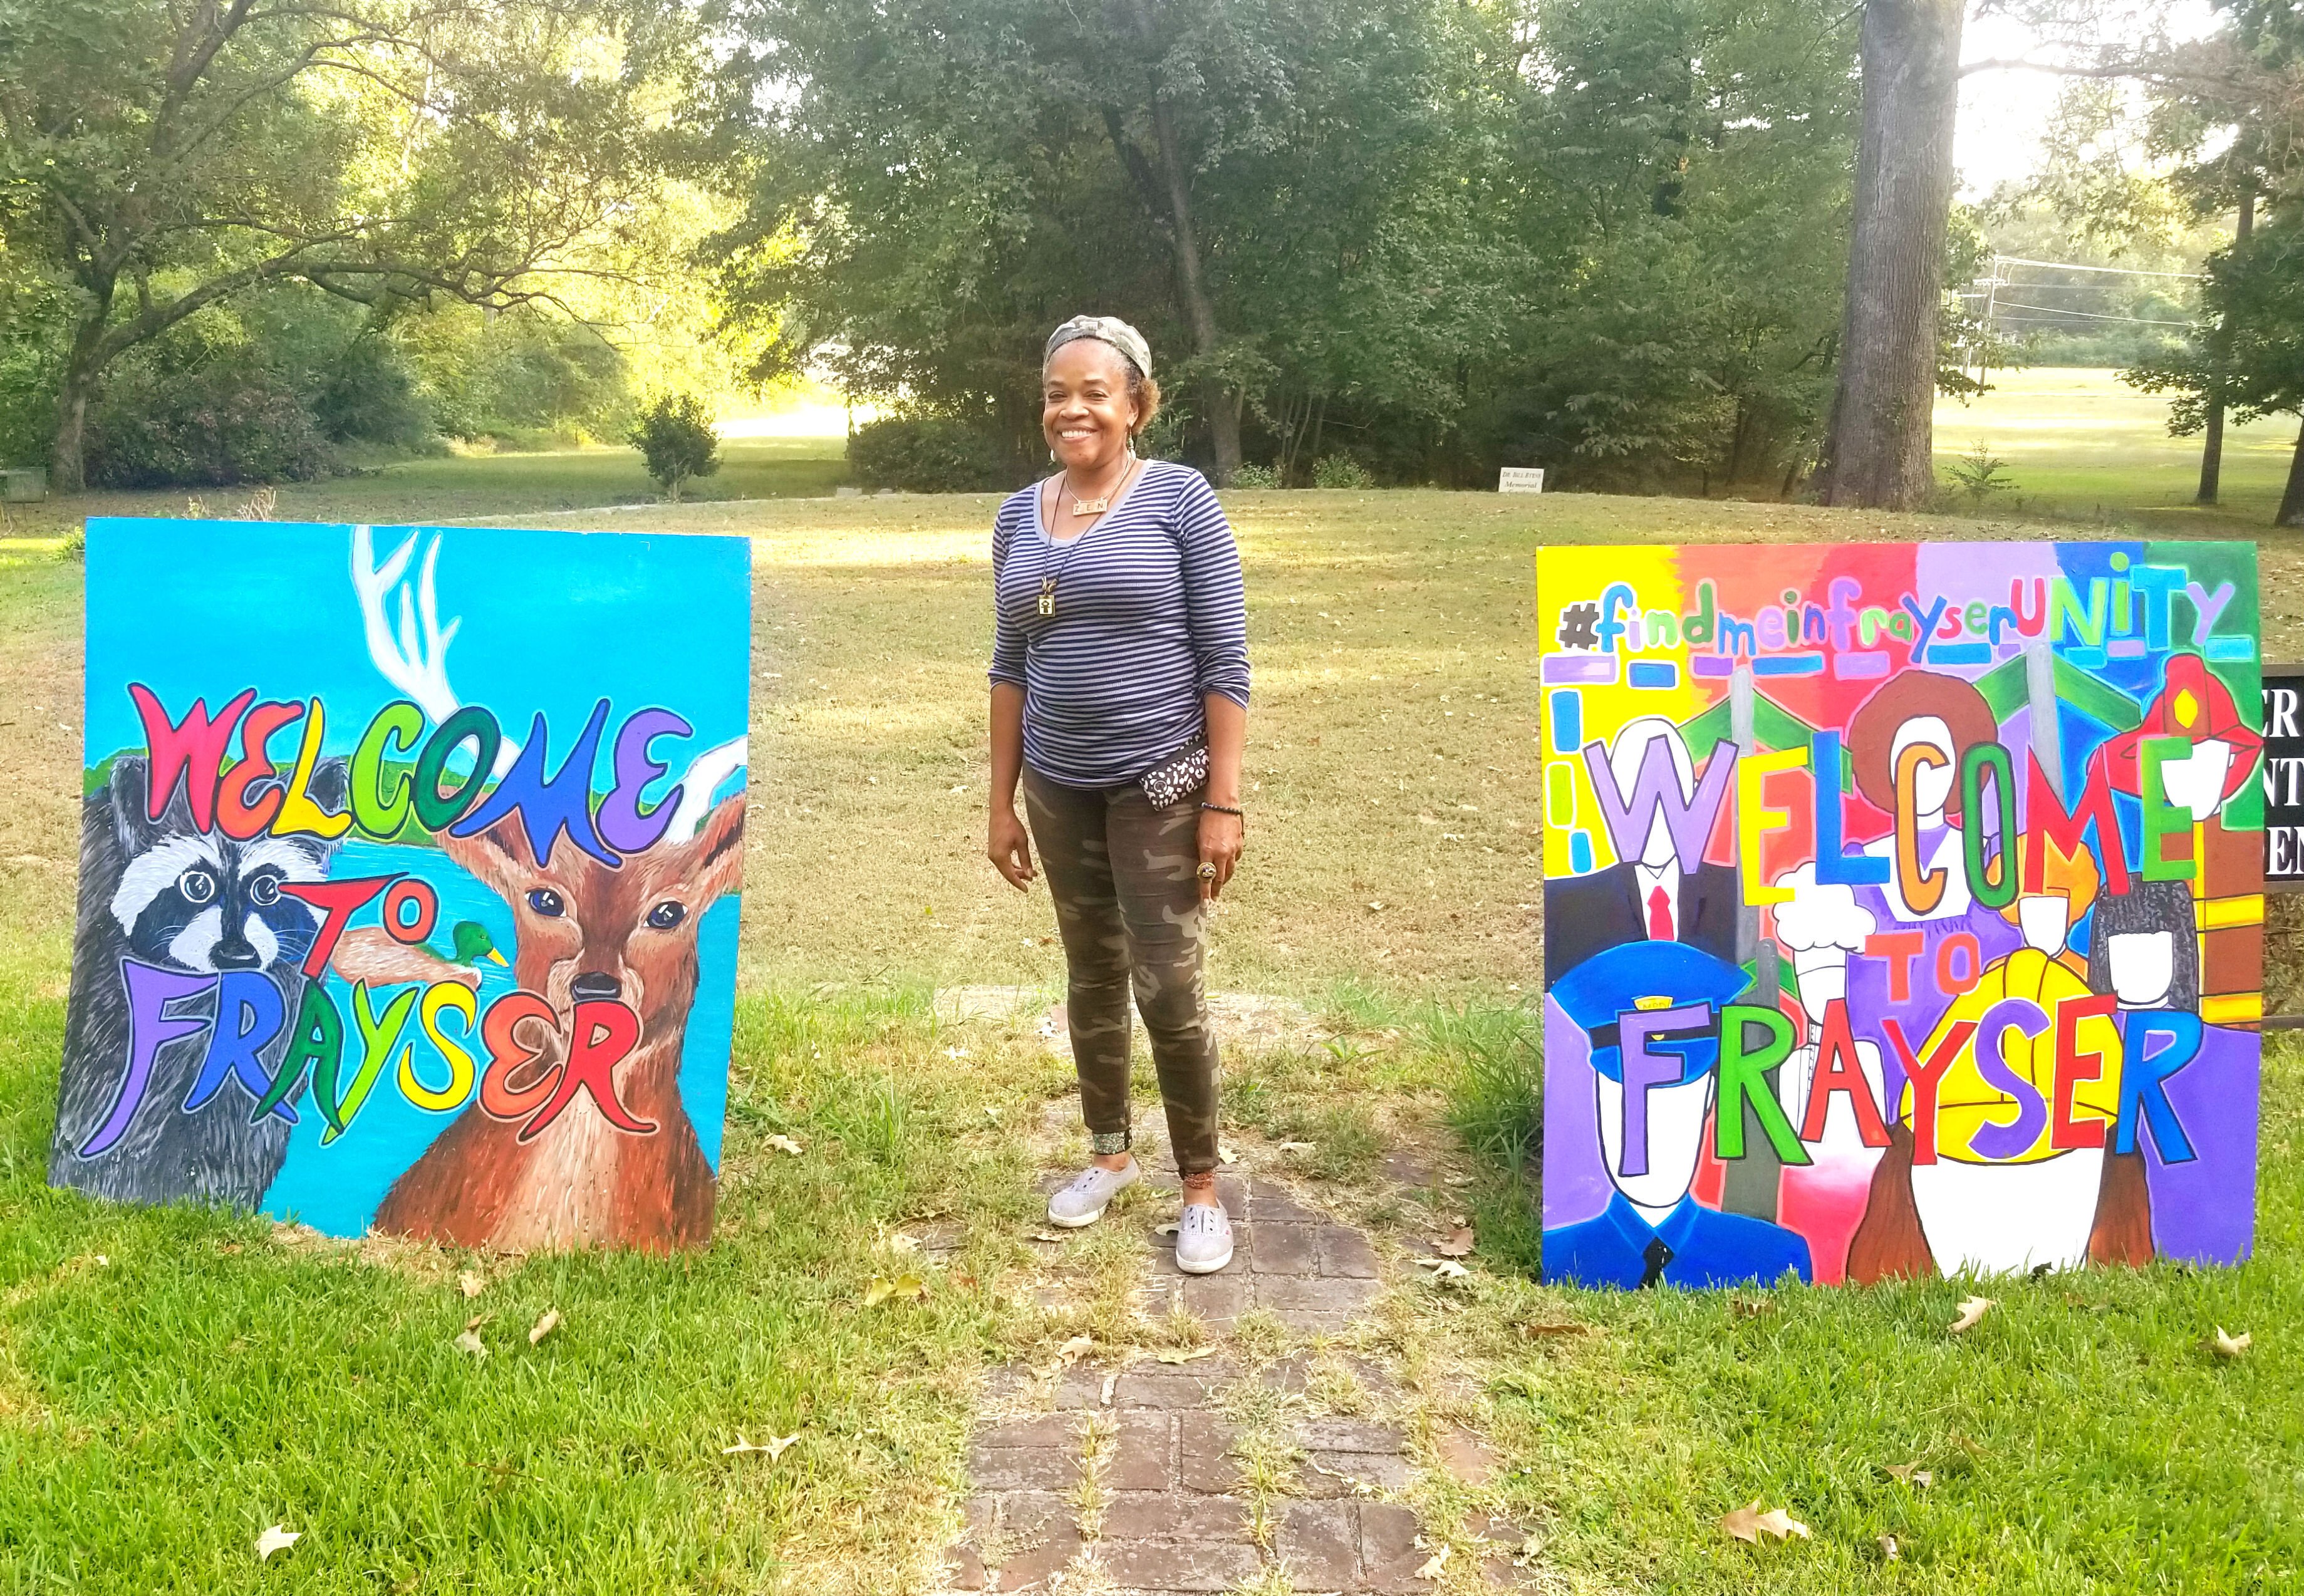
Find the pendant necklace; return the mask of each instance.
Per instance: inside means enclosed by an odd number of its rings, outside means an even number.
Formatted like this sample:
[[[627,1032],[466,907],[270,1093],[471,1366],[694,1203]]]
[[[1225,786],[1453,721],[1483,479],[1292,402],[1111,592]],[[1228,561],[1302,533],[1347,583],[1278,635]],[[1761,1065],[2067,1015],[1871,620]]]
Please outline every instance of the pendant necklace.
[[[1094,528],[1085,528],[1064,547],[1064,552],[1052,573],[1046,568],[1055,545],[1053,537],[1047,537],[1048,551],[1044,553],[1041,584],[1037,604],[1038,613],[1043,618],[1053,618],[1055,612],[1055,594],[1058,581],[1080,545]],[[1106,511],[1114,494],[1125,489],[1139,462],[1133,461],[1114,488],[1092,501],[1073,496],[1072,512],[1075,516],[1101,515]],[[1069,485],[1068,472],[1064,480]]]

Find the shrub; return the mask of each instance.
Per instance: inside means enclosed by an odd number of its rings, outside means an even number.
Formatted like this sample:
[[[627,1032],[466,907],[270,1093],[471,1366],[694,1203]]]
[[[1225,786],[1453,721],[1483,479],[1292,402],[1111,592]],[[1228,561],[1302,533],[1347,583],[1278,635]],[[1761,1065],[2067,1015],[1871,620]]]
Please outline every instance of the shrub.
[[[1374,487],[1374,478],[1365,466],[1350,455],[1335,454],[1323,457],[1314,465],[1312,476],[1314,485],[1317,488],[1360,490]]]
[[[316,425],[330,443],[364,443],[412,451],[422,448],[434,436],[430,410],[417,389],[415,379],[390,339],[374,335],[356,337],[319,376],[319,384],[310,407]]]
[[[628,361],[594,330],[529,307],[490,315],[469,306],[447,306],[422,316],[407,317],[395,326],[393,337],[438,431],[464,440],[522,433],[535,435],[579,435],[593,439],[623,439],[635,418]]]
[[[2006,462],[1991,454],[1986,444],[1979,440],[1968,452],[1952,461],[1947,469],[1959,492],[1964,495],[1971,507],[1981,507],[1991,495],[2013,490],[2018,485],[2005,475]]]
[[[1230,486],[1236,488],[1249,489],[1271,489],[1280,486],[1277,472],[1274,468],[1244,463],[1233,473]]]
[[[850,435],[846,454],[851,472],[862,486],[925,493],[996,491],[1015,486],[1015,474],[995,438],[964,421],[932,416],[894,416],[869,422]]]
[[[114,374],[88,418],[86,470],[91,485],[115,487],[233,484],[313,479],[331,474],[335,460],[301,396],[282,376],[230,350],[194,365],[174,370],[128,364]]]
[[[645,407],[630,435],[630,441],[643,454],[648,473],[676,502],[687,480],[713,474],[718,469],[717,440],[708,405],[697,394],[666,394]]]

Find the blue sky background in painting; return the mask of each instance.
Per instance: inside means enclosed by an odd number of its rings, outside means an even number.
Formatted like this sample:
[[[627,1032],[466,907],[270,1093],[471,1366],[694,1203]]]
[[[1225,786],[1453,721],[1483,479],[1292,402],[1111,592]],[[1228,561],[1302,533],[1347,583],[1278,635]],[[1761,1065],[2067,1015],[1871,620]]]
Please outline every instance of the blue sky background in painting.
[[[416,532],[442,537],[436,588],[440,619],[463,621],[447,654],[448,677],[462,702],[490,708],[512,741],[524,739],[533,713],[546,713],[555,758],[580,731],[598,697],[612,698],[611,728],[643,705],[670,706],[697,727],[697,749],[743,734],[748,722],[750,544],[741,537],[458,528],[434,529],[378,527],[373,534],[379,561]],[[88,523],[88,764],[144,741],[126,682],[144,680],[174,715],[204,695],[212,709],[250,685],[270,700],[324,699],[327,711],[326,752],[349,755],[376,709],[399,697],[369,660],[351,570],[350,526],[96,518]],[[666,739],[656,750],[678,769],[682,745]],[[596,785],[605,785],[608,752],[604,746]],[[274,744],[291,750],[293,729]]]

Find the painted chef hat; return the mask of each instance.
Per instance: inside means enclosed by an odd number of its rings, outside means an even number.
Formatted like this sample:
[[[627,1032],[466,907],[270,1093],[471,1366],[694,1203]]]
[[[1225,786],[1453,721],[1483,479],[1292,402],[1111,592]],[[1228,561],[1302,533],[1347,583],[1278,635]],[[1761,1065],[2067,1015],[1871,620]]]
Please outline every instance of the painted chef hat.
[[[1741,969],[1697,947],[1679,942],[1647,941],[1620,944],[1583,961],[1551,983],[1549,994],[1591,1039],[1591,1063],[1597,1072],[1612,1079],[1622,1080],[1621,1028],[1625,1015],[1707,1003],[1715,1010],[1744,992],[1749,982]],[[1717,1057],[1717,1014],[1701,1035],[1691,1030],[1661,1034],[1648,1043],[1652,1053],[1677,1052],[1682,1060],[1681,1082],[1695,1080],[1713,1069]]]

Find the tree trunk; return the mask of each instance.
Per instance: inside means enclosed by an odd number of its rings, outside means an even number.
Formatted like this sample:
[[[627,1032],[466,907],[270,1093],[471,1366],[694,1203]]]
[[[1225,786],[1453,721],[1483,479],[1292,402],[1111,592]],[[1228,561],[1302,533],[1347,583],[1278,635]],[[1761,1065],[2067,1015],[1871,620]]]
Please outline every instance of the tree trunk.
[[[85,418],[89,394],[86,384],[69,381],[58,396],[56,426],[51,448],[50,486],[57,494],[80,494],[85,487],[84,452]]]
[[[2304,527],[2304,432],[2300,432],[2282,501],[2274,520],[2276,526],[2286,528]]]
[[[2195,503],[2211,507],[2218,502],[2225,415],[2224,387],[2231,342],[2231,327],[2220,323],[2215,335],[2213,378],[2215,385],[2209,395],[2199,483]],[[2252,191],[2244,192],[2236,217],[2234,249],[2243,249],[2252,235],[2255,198]]]
[[[76,494],[85,490],[85,416],[105,367],[116,352],[104,348],[114,290],[114,280],[98,276],[89,285],[92,301],[73,332],[56,392],[55,425],[51,451],[50,485],[59,494]]]
[[[1169,211],[1180,291],[1197,354],[1206,358],[1216,354],[1220,341],[1213,303],[1207,291],[1191,215],[1188,177],[1170,112],[1156,89],[1150,97],[1150,111]],[[1241,463],[1240,394],[1220,380],[1210,380],[1210,414],[1217,486],[1227,486]]]
[[[1952,145],[1958,96],[1963,0],[1867,0],[1860,33],[1862,106],[1840,364],[1822,480],[1825,503],[1900,510],[1921,505],[1933,492],[1932,423],[1944,245],[1954,180]]]
[[[2225,410],[2220,385],[2211,394],[2207,410],[2199,481],[2194,503],[2203,506],[2215,506],[2219,502],[2221,460],[2223,452]]]
[[[55,426],[51,450],[50,479],[53,489],[61,494],[78,494],[85,489],[85,426],[88,406],[95,395],[101,372],[95,346],[101,339],[103,322],[97,320],[82,325],[69,351],[56,395]]]

